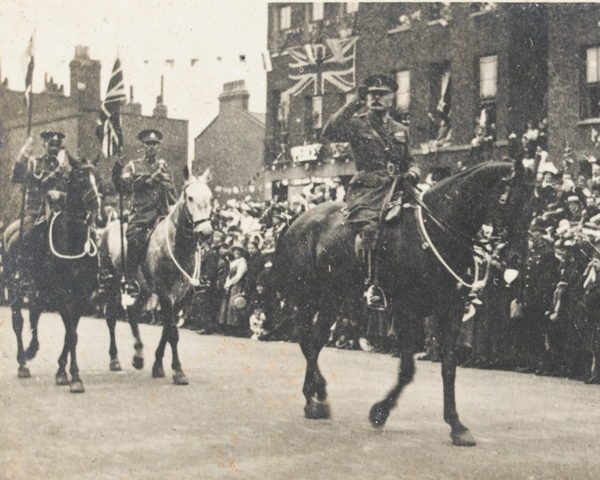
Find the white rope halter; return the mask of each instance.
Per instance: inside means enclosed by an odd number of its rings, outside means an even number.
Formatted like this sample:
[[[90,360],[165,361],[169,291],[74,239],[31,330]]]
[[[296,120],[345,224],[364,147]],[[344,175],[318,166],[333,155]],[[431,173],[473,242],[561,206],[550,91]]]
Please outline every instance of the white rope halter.
[[[97,247],[90,234],[91,229],[88,224],[87,231],[87,239],[84,245],[83,253],[75,255],[67,255],[61,254],[55,249],[53,241],[53,228],[56,218],[64,212],[55,212],[52,217],[50,224],[49,231],[49,243],[52,254],[58,258],[71,260],[72,259],[78,259],[88,255],[92,257],[96,256],[98,251]]]
[[[198,243],[194,257],[194,270],[191,277],[181,266],[177,261],[172,250],[170,240],[170,234],[168,226],[173,212],[170,212],[165,221],[165,228],[167,249],[170,257],[174,264],[191,285],[195,287],[200,286],[201,264],[202,256],[201,247]]]

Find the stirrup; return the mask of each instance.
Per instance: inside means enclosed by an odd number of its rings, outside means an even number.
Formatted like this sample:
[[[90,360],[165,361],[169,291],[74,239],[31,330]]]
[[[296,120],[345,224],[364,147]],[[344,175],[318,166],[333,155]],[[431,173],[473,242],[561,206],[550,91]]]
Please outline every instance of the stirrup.
[[[140,294],[141,288],[139,284],[136,280],[127,279],[123,278],[121,282],[121,304],[125,309],[135,304],[136,301]]]
[[[364,295],[366,298],[367,307],[377,310],[382,311],[387,309],[388,305],[386,297],[382,289],[375,285],[371,285],[367,290]]]

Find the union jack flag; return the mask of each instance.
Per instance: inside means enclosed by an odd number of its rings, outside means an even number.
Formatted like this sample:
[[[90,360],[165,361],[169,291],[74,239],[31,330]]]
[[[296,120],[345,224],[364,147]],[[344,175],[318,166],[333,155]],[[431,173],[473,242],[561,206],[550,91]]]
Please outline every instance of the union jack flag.
[[[101,106],[99,125],[97,132],[98,137],[102,142],[102,149],[104,156],[109,157],[119,153],[123,143],[120,112],[121,103],[127,99],[120,60],[117,58],[114,65],[108,87],[106,96]]]
[[[284,99],[299,95],[303,90],[312,85],[314,95],[320,95],[325,93],[327,85],[331,85],[343,92],[349,91],[356,87],[355,66],[356,43],[359,37],[354,37],[346,39],[327,39],[326,44],[308,44],[302,47],[294,47],[287,50],[293,61],[289,66],[292,71],[289,76],[290,80],[296,81],[294,85],[281,94]]]

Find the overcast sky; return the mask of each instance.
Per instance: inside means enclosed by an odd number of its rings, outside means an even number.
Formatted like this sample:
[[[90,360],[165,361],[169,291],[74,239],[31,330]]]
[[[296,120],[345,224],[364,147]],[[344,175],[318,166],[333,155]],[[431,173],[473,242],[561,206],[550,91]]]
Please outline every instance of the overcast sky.
[[[89,45],[90,57],[102,61],[102,90],[104,94],[117,53],[122,63],[127,91],[132,84],[135,90],[135,100],[142,103],[143,114],[151,114],[160,88],[160,76],[165,75],[165,104],[169,107],[169,117],[190,120],[189,138],[194,138],[218,113],[218,96],[225,82],[244,78],[250,94],[250,111],[265,113],[266,81],[261,55],[266,49],[267,27],[267,2],[263,0],[11,0],[0,0],[0,56],[2,80],[8,76],[10,89],[24,90],[23,55],[32,32],[36,30],[34,92],[42,91],[45,72],[54,78],[55,83],[64,84],[67,95],[69,91],[69,62],[73,58],[76,45]],[[192,68],[191,59],[199,59]],[[244,55],[246,59],[243,63],[239,55]],[[174,60],[172,67],[166,60]]]

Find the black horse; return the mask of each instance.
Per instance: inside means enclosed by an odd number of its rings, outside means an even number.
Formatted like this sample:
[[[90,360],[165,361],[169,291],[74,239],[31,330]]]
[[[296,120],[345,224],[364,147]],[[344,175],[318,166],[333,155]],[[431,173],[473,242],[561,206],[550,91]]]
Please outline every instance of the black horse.
[[[473,268],[473,240],[482,224],[492,221],[506,242],[524,242],[528,219],[523,216],[524,207],[533,190],[533,174],[518,162],[490,162],[473,167],[439,183],[424,194],[422,199],[429,212],[421,208],[404,208],[399,218],[384,225],[381,238],[380,281],[401,324],[400,367],[397,385],[384,400],[374,405],[370,412],[370,420],[376,428],[384,425],[402,390],[413,378],[415,367],[413,357],[417,350],[415,339],[421,331],[421,318],[433,314],[437,317],[443,349],[442,371],[444,396],[444,420],[451,425],[451,437],[455,445],[468,446],[476,444],[470,432],[459,420],[455,404],[456,347],[468,289],[464,285],[467,271]],[[348,224],[340,202],[328,202],[320,205],[306,213],[293,223],[278,245],[274,265],[275,282],[289,307],[295,310],[292,316],[302,351],[308,363],[303,390],[306,399],[305,418],[318,419],[329,417],[325,380],[319,371],[318,356],[328,337],[330,328],[342,306],[359,310],[362,300],[364,272],[357,260],[355,233]]]
[[[98,179],[93,164],[67,156],[72,169],[68,179],[64,208],[52,212],[48,220],[36,226],[25,244],[26,250],[18,265],[22,284],[26,281],[30,287],[28,295],[29,301],[29,318],[33,336],[28,349],[24,350],[22,335],[24,321],[21,312],[21,296],[14,281],[9,283],[9,295],[12,312],[13,328],[17,337],[18,348],[17,357],[19,365],[18,378],[27,378],[31,376],[26,362],[34,357],[39,347],[37,329],[40,316],[43,311],[58,310],[65,325],[64,347],[58,361],[59,367],[56,376],[56,385],[70,385],[71,393],[83,393],[84,389],[79,373],[76,356],[77,328],[79,320],[88,305],[88,301],[97,284],[98,263],[96,246],[93,240],[92,224],[100,216],[101,198]],[[8,277],[14,279],[17,259],[9,256],[6,264]],[[67,376],[66,366],[69,353],[71,357],[71,382]]]

